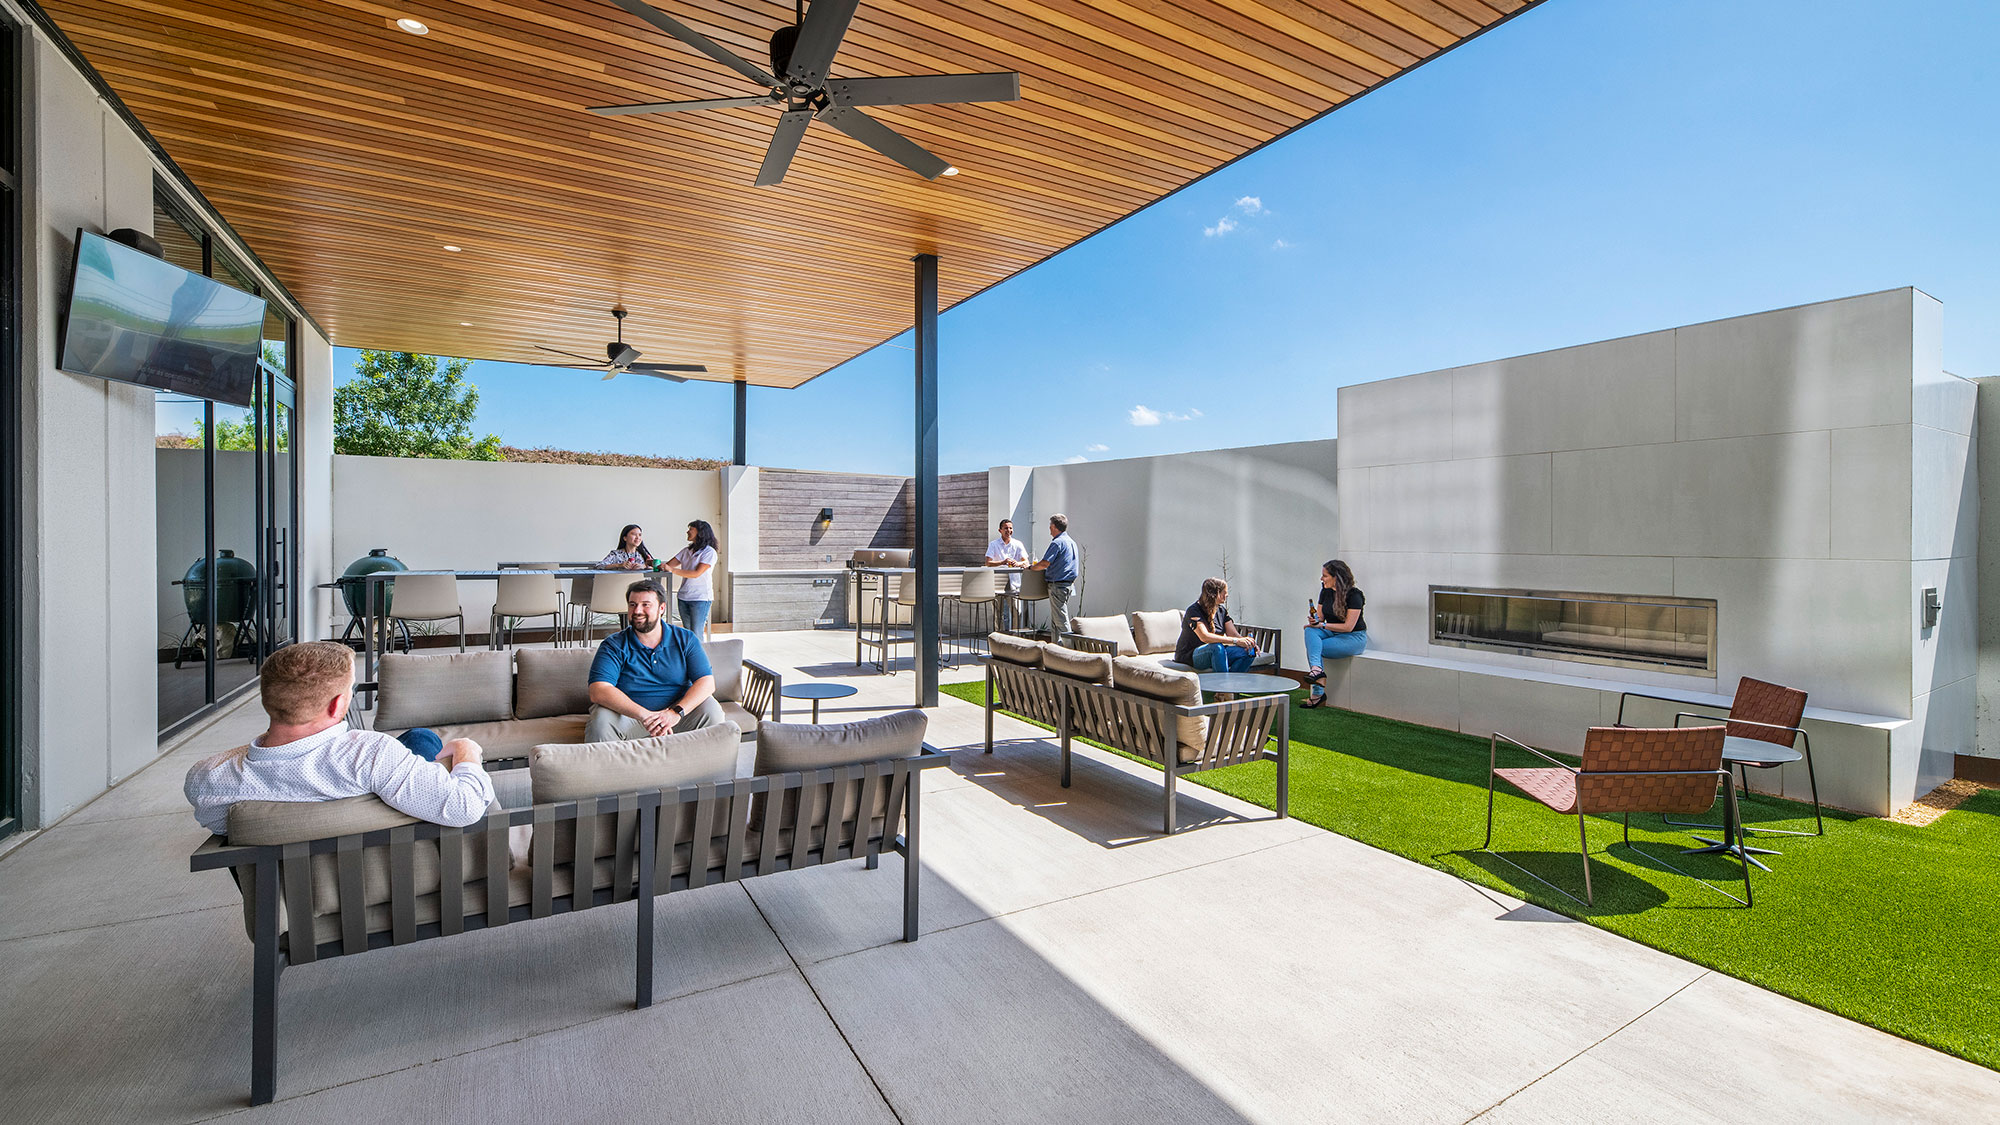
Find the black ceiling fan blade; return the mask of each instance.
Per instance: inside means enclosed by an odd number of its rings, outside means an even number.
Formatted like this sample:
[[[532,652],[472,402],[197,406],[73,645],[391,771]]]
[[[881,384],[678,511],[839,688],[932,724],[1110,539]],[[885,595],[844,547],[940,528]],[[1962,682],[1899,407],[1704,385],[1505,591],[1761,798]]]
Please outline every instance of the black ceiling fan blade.
[[[812,111],[786,111],[782,114],[754,183],[756,187],[779,184],[784,178],[795,153],[814,114]]]
[[[706,373],[708,369],[704,365],[696,364],[650,363],[634,363],[627,366],[626,370],[641,372],[673,372]]]
[[[587,364],[600,367],[604,365],[604,359],[584,356],[569,352],[540,345],[534,345],[535,349],[555,354],[569,357]],[[543,366],[568,366],[557,364],[535,364]]]
[[[788,77],[816,88],[826,79],[832,60],[843,40],[858,5],[858,0],[815,0],[807,10],[788,64]]]
[[[664,112],[684,112],[714,109],[776,105],[777,99],[769,95],[762,96],[666,102],[640,103],[623,105],[588,107],[588,112],[604,116],[612,116],[659,113]]]
[[[945,161],[858,109],[844,106],[835,106],[819,112],[819,119],[927,179],[935,180],[950,167]]]
[[[1020,98],[1019,73],[1000,73],[840,79],[830,80],[826,85],[828,96],[835,105],[858,106],[906,105],[1014,101]]]
[[[664,31],[691,47],[764,87],[773,88],[781,85],[775,78],[755,65],[640,0],[610,0],[622,9]]]

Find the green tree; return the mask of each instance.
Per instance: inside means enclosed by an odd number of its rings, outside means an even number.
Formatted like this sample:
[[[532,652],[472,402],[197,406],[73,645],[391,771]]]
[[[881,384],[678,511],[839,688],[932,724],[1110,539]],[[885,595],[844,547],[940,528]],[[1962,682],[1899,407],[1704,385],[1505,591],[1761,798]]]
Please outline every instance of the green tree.
[[[357,377],[334,391],[334,449],[339,454],[499,461],[503,459],[498,435],[475,438],[471,427],[478,401],[477,387],[463,377],[470,361],[400,352],[362,351],[356,365]]]

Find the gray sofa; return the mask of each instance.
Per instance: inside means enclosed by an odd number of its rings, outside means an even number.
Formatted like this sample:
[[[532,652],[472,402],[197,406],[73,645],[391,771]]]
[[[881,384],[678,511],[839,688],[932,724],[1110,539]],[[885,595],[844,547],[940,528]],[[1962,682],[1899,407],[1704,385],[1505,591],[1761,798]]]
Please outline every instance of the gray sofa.
[[[1176,831],[1177,778],[1191,773],[1265,759],[1277,762],[1276,811],[1279,818],[1288,817],[1290,695],[1248,697],[1221,703],[1204,703],[1195,672],[1163,667],[1156,661],[1081,650],[1004,633],[993,633],[986,663],[986,753],[993,752],[993,714],[1001,709],[1056,728],[1061,739],[1061,785],[1071,784],[1071,740],[1080,736],[1151,761],[1164,769],[1164,832]]]
[[[590,648],[523,649],[513,651],[456,653],[436,655],[384,654],[375,683],[358,686],[376,691],[374,710],[355,714],[362,724],[387,733],[399,733],[413,727],[431,727],[447,740],[464,736],[480,743],[489,762],[525,758],[532,746],[582,742],[590,706],[587,677],[594,650]],[[782,679],[775,671],[743,657],[741,638],[724,638],[703,645],[715,674],[717,703],[745,741],[754,739],[766,718],[775,719]]]
[[[189,859],[192,871],[227,870],[237,883],[253,948],[252,1104],[270,1103],[276,1092],[276,991],[284,968],[637,899],[636,1007],[652,1004],[655,951],[653,900],[657,895],[856,858],[875,868],[883,851],[903,854],[903,941],[917,941],[921,770],[944,766],[948,759],[923,742],[926,720],[922,711],[906,711],[858,723],[821,726],[770,723],[758,743],[756,776],[737,778],[739,733],[732,724],[628,743],[536,745],[524,770],[533,788],[531,807],[492,810],[481,822],[459,829],[416,821],[370,796],[323,802],[242,802],[230,809],[227,836],[211,836]],[[509,862],[509,833],[532,833],[522,862]]]
[[[1184,610],[1136,611],[1126,614],[1097,617],[1077,617],[1072,619],[1073,631],[1059,635],[1058,642],[1073,649],[1139,660],[1170,669],[1192,671],[1190,667],[1173,659],[1184,618]],[[1236,622],[1239,631],[1257,642],[1258,651],[1251,664],[1253,671],[1276,672],[1281,666],[1282,630]]]

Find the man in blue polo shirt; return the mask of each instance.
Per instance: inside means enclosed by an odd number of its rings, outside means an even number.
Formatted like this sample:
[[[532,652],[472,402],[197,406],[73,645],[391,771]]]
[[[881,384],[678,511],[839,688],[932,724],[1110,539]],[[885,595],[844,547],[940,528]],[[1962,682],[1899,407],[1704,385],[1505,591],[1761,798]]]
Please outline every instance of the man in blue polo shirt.
[[[589,675],[589,695],[592,705],[584,737],[589,742],[635,740],[706,727],[725,720],[715,699],[711,665],[694,633],[664,620],[662,609],[666,597],[658,581],[648,579],[633,583],[627,590],[628,627],[604,640],[597,651]]]
[[[1052,629],[1058,634],[1071,632],[1072,623],[1069,605],[1079,573],[1077,545],[1067,533],[1068,521],[1064,514],[1059,513],[1049,517],[1050,542],[1042,559],[1032,564],[1030,569],[1046,571]]]

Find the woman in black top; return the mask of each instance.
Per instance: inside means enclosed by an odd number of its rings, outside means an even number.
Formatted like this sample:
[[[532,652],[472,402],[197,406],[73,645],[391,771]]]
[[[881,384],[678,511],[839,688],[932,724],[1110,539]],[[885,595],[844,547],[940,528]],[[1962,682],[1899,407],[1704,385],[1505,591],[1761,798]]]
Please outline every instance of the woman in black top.
[[[1217,577],[1204,580],[1200,599],[1184,611],[1183,625],[1176,647],[1175,660],[1201,671],[1243,671],[1249,668],[1257,652],[1253,639],[1240,635],[1224,604],[1228,595],[1227,584]]]
[[[1352,570],[1344,561],[1335,559],[1323,564],[1321,579],[1322,587],[1317,602],[1309,602],[1309,617],[1304,630],[1308,668],[1307,677],[1312,690],[1301,706],[1315,708],[1325,705],[1323,660],[1356,656],[1366,648],[1367,636],[1363,608],[1366,602],[1363,593],[1355,584]]]

